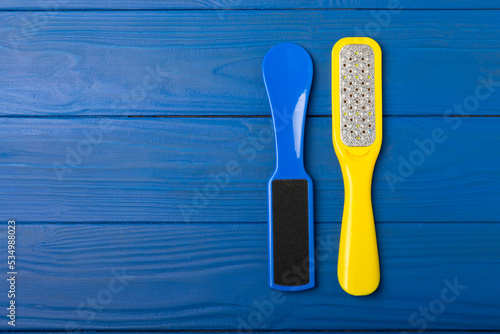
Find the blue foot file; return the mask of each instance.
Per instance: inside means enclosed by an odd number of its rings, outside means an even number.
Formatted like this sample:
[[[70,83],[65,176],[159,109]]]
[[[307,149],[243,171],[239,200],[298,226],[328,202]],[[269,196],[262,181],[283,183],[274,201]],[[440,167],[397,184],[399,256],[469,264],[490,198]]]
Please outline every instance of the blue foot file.
[[[268,184],[269,257],[270,287],[278,290],[289,291],[297,291],[311,288],[315,286],[313,212],[313,188],[311,179],[304,169],[303,156],[303,139],[306,111],[313,73],[312,61],[308,53],[300,46],[288,42],[276,46],[267,52],[262,65],[264,80],[271,108],[274,127],[276,150],[276,169]]]

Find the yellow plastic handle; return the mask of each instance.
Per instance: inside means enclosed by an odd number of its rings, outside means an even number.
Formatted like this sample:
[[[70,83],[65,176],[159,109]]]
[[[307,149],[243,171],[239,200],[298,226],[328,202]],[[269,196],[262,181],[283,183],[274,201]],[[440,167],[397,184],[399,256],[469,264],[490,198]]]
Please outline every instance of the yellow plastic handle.
[[[338,280],[343,289],[348,293],[354,295],[367,295],[376,290],[380,281],[379,261],[371,197],[371,184],[374,167],[381,147],[382,137],[382,73],[381,50],[378,44],[372,39],[364,37],[356,37],[352,38],[344,38],[338,41],[332,50],[332,136],[334,148],[341,167],[344,181],[345,194],[338,263]],[[374,51],[374,79],[376,136],[374,143],[369,146],[363,147],[346,146],[341,140],[340,119],[339,68],[339,52],[347,44],[362,44],[369,45]]]
[[[371,198],[371,186],[373,166],[372,160],[349,159],[350,163],[344,165],[343,169],[345,193],[344,210],[342,222],[338,263],[338,279],[341,286],[347,293],[354,295],[369,295],[379,286],[380,276],[379,261]]]

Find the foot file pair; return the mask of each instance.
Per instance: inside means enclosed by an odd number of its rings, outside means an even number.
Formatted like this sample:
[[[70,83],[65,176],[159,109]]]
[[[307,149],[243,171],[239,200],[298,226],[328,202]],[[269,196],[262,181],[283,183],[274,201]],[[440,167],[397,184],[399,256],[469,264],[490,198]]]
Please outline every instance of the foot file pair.
[[[343,174],[345,190],[344,212],[342,222],[338,264],[338,280],[343,289],[351,295],[368,295],[377,288],[380,278],[377,244],[371,202],[371,182],[374,166],[380,149],[382,136],[381,67],[381,51],[377,43],[370,38],[345,38],[336,43],[332,51],[332,121],[333,143]],[[306,51],[297,45],[287,43],[276,46],[267,53],[263,63],[263,73],[272,113],[275,133],[277,167],[268,184],[269,202],[269,249],[270,287],[287,291],[305,290],[314,286],[314,263],[312,181],[304,170],[302,150],[305,114],[312,78],[312,62]]]

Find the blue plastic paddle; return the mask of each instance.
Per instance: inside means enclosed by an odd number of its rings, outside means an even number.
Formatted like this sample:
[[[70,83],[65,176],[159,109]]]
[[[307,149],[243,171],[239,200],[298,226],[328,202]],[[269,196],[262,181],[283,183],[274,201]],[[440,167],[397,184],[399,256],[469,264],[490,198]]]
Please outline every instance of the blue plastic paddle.
[[[313,189],[311,179],[304,169],[303,156],[303,139],[306,111],[313,73],[312,61],[308,53],[300,46],[286,42],[270,49],[264,59],[262,68],[264,80],[271,108],[274,127],[276,147],[276,169],[268,184],[269,230],[269,254],[270,288],[286,291],[296,291],[312,288],[315,284],[314,262],[313,197]]]

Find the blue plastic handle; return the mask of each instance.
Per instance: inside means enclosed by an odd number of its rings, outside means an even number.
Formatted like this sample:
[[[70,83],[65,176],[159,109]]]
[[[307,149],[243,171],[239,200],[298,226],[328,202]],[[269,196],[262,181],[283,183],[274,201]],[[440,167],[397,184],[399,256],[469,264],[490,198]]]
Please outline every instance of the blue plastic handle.
[[[309,54],[300,46],[290,43],[284,43],[276,46],[267,52],[262,67],[264,80],[271,108],[274,128],[276,148],[276,169],[268,184],[269,230],[269,267],[270,287],[276,289],[284,291],[295,291],[308,289],[314,287],[315,283],[314,246],[313,192],[312,181],[304,169],[303,154],[304,125],[309,95],[311,87],[313,72],[313,65]],[[302,285],[288,286],[276,284],[273,278],[274,269],[273,242],[272,181],[284,179],[289,180],[299,179],[308,181],[308,212],[309,278],[309,283]]]

